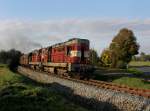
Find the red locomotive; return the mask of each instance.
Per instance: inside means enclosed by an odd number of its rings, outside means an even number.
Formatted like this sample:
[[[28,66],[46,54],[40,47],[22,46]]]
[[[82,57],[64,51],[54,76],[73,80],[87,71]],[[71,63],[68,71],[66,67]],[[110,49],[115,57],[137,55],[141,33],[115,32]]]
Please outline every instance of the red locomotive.
[[[89,62],[89,40],[85,39],[74,38],[65,42],[56,44],[48,47],[33,51],[32,53],[22,55],[20,59],[20,63],[22,66],[26,66],[31,68],[35,70],[42,70],[51,73],[68,76],[76,76],[81,78],[88,77],[89,77],[89,73],[92,73],[93,69]]]

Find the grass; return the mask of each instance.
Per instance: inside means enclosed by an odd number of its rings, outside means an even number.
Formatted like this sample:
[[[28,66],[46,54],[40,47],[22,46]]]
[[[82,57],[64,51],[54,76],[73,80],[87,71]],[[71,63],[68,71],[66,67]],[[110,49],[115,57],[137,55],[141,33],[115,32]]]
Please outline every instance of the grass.
[[[6,65],[0,65],[0,111],[36,111],[34,110],[41,111],[87,111],[87,109],[75,104],[72,102],[68,100],[60,94],[53,91],[49,90],[45,87],[42,87],[42,85],[39,85],[33,81],[9,70]]]
[[[10,71],[7,67],[6,65],[0,65],[0,88],[5,86],[19,82],[20,82],[21,78],[21,76],[16,74],[15,73]]]
[[[127,71],[129,73],[131,73],[137,76],[142,76],[144,73],[141,71],[134,68],[128,68]]]
[[[144,89],[150,89],[150,83],[149,82],[145,82],[139,78],[123,77],[121,77],[121,78],[113,80],[112,82],[114,83],[126,85],[132,87],[134,87]]]
[[[107,73],[117,73],[122,72],[120,73],[125,72],[127,71],[124,69],[113,68],[103,67],[99,67],[96,69],[100,71],[98,72]]]
[[[146,89],[150,89],[150,82],[147,82],[142,79],[144,78],[148,78],[148,76],[145,76],[142,71],[140,71],[134,68],[130,68],[126,70],[127,69],[119,69],[103,68],[99,68],[99,70],[95,72],[95,78],[93,79],[99,80],[111,82],[119,84],[127,85],[127,86],[139,88]],[[111,73],[118,73],[122,74],[122,75],[117,75],[119,74],[114,75],[112,74],[111,76]],[[123,72],[124,73],[130,73],[133,75],[123,75]],[[103,74],[108,74],[106,73],[110,73],[110,74],[106,75]]]
[[[129,66],[133,66],[137,67],[144,66],[150,66],[150,61],[131,61],[129,64]]]

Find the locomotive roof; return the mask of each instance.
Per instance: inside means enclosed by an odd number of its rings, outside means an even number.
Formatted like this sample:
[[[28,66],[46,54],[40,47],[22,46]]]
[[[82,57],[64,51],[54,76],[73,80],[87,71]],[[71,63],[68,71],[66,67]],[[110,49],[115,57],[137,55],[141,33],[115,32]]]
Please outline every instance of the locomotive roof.
[[[76,43],[85,43],[89,44],[89,40],[87,39],[73,38],[71,39],[70,39],[67,41],[60,43],[58,43],[54,45],[52,45],[53,49],[55,47],[65,46],[63,45],[68,45]]]
[[[52,47],[53,48],[62,46],[67,45],[73,44],[76,43],[84,43],[89,44],[89,40],[87,39],[74,38],[70,39],[67,41],[55,44],[51,46],[50,46],[44,48],[36,49],[29,53],[38,53],[40,50],[50,48]]]

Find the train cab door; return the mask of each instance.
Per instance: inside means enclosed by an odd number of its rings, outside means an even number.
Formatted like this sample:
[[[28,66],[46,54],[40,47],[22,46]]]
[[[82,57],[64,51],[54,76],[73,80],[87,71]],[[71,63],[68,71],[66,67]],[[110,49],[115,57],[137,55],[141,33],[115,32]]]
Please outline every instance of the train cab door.
[[[85,62],[84,61],[84,48],[82,46],[81,51],[81,63]]]
[[[52,51],[52,47],[49,47],[48,50],[48,62],[51,62],[51,57]]]

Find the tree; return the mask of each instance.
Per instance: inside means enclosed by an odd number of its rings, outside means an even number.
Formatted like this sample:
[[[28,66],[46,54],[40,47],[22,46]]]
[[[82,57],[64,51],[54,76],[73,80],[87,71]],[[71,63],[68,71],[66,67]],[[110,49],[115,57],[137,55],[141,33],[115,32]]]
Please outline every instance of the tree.
[[[6,51],[2,50],[1,52],[0,50],[0,63],[6,64],[8,57],[8,55]]]
[[[8,54],[9,58],[7,62],[8,62],[9,68],[13,70],[15,68],[19,65],[20,55],[21,57],[21,52],[14,49],[12,49],[8,51]]]
[[[21,55],[21,52],[14,49],[12,49],[8,51],[1,51],[0,54],[0,63],[7,64],[11,70],[15,69],[19,64],[19,60]]]
[[[97,65],[98,61],[98,55],[96,51],[97,50],[91,49],[90,50],[89,56],[90,62],[91,64],[96,65]]]
[[[131,30],[124,28],[122,29],[121,29],[117,35],[113,38],[112,42],[109,47],[109,52],[111,56],[108,56],[111,58],[109,58],[111,61],[111,65],[109,66],[116,68],[116,67],[121,68],[125,68],[127,64],[131,61],[132,57],[133,56],[137,54],[138,54],[139,46],[137,42],[136,41],[136,37],[135,37],[133,32]]]

